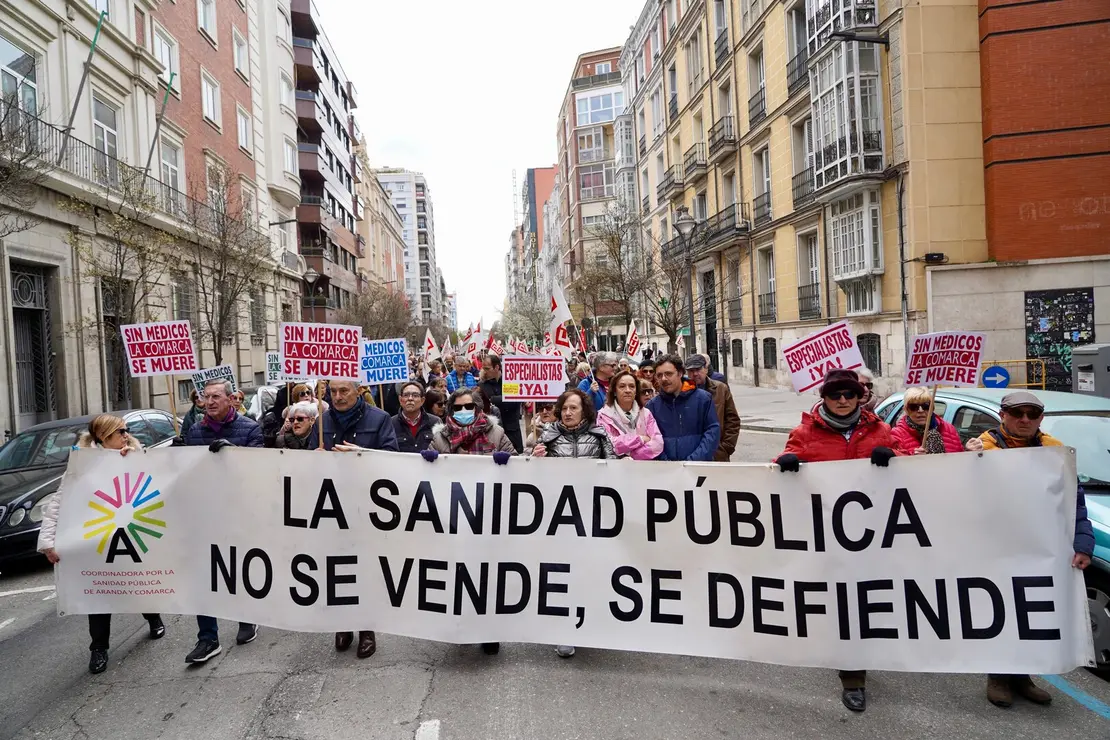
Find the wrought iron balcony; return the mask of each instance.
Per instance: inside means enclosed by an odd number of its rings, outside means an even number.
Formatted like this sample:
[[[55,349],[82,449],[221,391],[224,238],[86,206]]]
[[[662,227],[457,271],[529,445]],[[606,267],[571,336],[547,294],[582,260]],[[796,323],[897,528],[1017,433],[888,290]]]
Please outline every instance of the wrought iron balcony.
[[[727,59],[731,52],[731,47],[729,43],[728,32],[727,26],[718,35],[715,42],[715,65],[718,70]]]
[[[814,174],[812,170],[807,168],[801,172],[795,174],[792,178],[792,188],[793,202],[796,209],[813,201],[814,199]]]
[[[681,262],[686,260],[688,256],[687,251],[687,246],[682,236],[676,236],[661,245],[660,252],[662,261],[666,263],[673,264]]]
[[[715,122],[710,131],[709,140],[709,158],[715,163],[736,151],[737,139],[733,116],[725,116]]]
[[[774,323],[777,317],[776,298],[776,294],[773,291],[759,294],[758,299],[758,311],[760,323]]]
[[[820,318],[821,314],[820,297],[820,287],[819,283],[813,283],[806,285],[802,285],[798,289],[799,319],[811,319]]]
[[[754,225],[759,225],[768,222],[772,219],[771,206],[771,192],[766,192],[756,196],[753,200],[753,207]]]
[[[646,155],[647,148],[646,145],[646,134],[639,137],[638,147],[638,151],[640,156],[642,157]]]
[[[682,164],[675,164],[667,170],[662,181],[657,188],[657,193],[660,200],[664,199],[673,194],[681,194],[684,189],[684,181],[683,168]]]
[[[649,213],[651,209],[650,202],[650,195],[645,195],[642,200],[642,211],[645,215]]]
[[[726,207],[707,219],[705,227],[706,231],[706,239],[709,245],[713,245],[726,242],[738,232],[747,232],[750,228],[750,220],[747,203],[736,203]]]
[[[749,100],[749,126],[753,127],[764,119],[766,115],[765,89],[762,85],[753,96]]]
[[[787,71],[788,92],[791,95],[805,88],[808,82],[808,71],[807,66],[808,56],[808,51],[807,47],[803,45],[795,56],[788,62]]]
[[[686,179],[691,183],[705,176],[707,171],[707,164],[704,143],[696,143],[687,150],[684,156],[684,171]]]
[[[673,124],[678,117],[679,110],[677,93],[672,93],[669,100],[668,113],[669,111],[669,122]]]
[[[743,324],[743,301],[742,296],[734,295],[726,299],[727,307],[728,323],[730,327],[736,327]]]

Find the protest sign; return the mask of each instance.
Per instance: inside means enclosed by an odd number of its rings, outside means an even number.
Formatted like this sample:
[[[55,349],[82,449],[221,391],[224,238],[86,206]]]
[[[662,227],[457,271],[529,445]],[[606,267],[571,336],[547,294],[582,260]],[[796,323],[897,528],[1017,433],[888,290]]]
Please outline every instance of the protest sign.
[[[800,393],[820,385],[827,371],[833,369],[855,369],[863,366],[863,360],[854,336],[846,322],[839,322],[806,337],[792,344],[783,347],[783,353],[791,378],[794,389]]]
[[[356,326],[306,323],[282,323],[280,329],[280,348],[282,380],[295,382],[311,378],[326,380],[345,380],[360,382],[359,366],[361,347],[361,329]]]
[[[126,353],[130,375],[134,377],[143,377],[192,373],[199,369],[189,321],[182,320],[125,325],[120,327]]]
[[[281,360],[279,352],[266,352],[266,364],[267,368],[266,375],[266,381],[267,385],[273,385],[281,382]]]
[[[233,366],[229,364],[225,364],[211,368],[203,369],[191,375],[191,379],[198,394],[203,393],[206,383],[213,380],[226,380],[230,382],[232,387],[232,392],[238,391],[238,387]]]
[[[985,338],[984,334],[973,332],[942,332],[915,336],[905,376],[906,386],[935,387],[939,385],[954,387],[977,387]]]
[[[409,379],[407,341],[403,338],[378,340],[363,340],[360,367],[361,372],[359,382],[365,385],[373,385],[400,382]]]
[[[60,614],[115,613],[205,614],[284,629],[320,632],[363,630],[456,643],[511,641],[708,656],[814,667],[962,673],[1062,673],[1093,662],[1092,640],[1082,573],[1071,566],[1076,493],[1075,457],[1065,447],[897,458],[883,469],[864,459],[811,464],[787,476],[771,465],[714,464],[524,458],[497,467],[481,456],[443,455],[434,465],[413,463],[410,456],[384,452],[308,453],[232,447],[215,456],[201,447],[131,453],[84,449],[72,453],[62,486],[56,541],[58,606]]]
[[[524,402],[557,400],[566,388],[565,363],[561,357],[522,355],[502,358],[502,396],[505,401]]]

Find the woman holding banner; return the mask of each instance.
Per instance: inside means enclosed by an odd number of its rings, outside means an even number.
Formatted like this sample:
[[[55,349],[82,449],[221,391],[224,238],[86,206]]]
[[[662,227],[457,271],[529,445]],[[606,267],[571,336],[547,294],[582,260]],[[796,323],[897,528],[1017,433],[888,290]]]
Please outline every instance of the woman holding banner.
[[[635,460],[652,460],[662,452],[664,445],[662,435],[651,411],[641,406],[638,401],[638,380],[632,372],[625,369],[616,375],[611,382],[605,406],[598,412],[598,422],[608,435],[616,454],[630,457]]]
[[[930,413],[932,395],[927,388],[911,388],[904,393],[904,413],[892,430],[892,435],[896,443],[898,452],[903,455],[933,454],[961,452],[963,448],[958,432],[952,424]],[[925,433],[925,425],[928,419],[929,431]]]
[[[802,413],[802,423],[790,433],[784,452],[775,461],[783,472],[799,472],[801,462],[809,463],[869,458],[874,465],[886,468],[897,453],[893,449],[896,445],[889,426],[862,405],[866,390],[853,370],[834,369],[827,372],[820,390],[822,402],[810,413]],[[839,674],[842,684],[842,702],[850,711],[863,712],[866,707],[865,684],[867,673],[863,670],[841,670]]]
[[[87,432],[79,438],[76,448],[89,448],[117,450],[125,457],[129,452],[142,450],[142,446],[137,439],[131,436],[123,419],[111,414],[100,414],[90,421]],[[108,665],[108,652],[111,622],[111,614],[89,614],[88,620],[91,639],[89,673],[96,674],[104,672]],[[59,494],[55,493],[44,507],[37,548],[54,565],[61,559],[54,548],[57,523],[60,507]],[[142,614],[148,623],[150,640],[161,639],[165,634],[165,627],[159,614]]]

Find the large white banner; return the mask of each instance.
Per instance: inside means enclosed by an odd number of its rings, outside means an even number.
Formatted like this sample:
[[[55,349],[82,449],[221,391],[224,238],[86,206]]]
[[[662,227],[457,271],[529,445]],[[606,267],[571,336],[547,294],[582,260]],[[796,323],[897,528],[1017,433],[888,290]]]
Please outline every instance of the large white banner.
[[[885,470],[862,460],[804,465],[796,475],[771,466],[514,458],[503,468],[487,457],[443,456],[434,463],[398,453],[335,453],[189,447],[153,450],[124,457],[102,449],[75,451],[65,476],[57,536],[59,613],[195,612],[300,631],[370,630],[457,643],[518,641],[733,658],[802,666],[953,672],[1057,673],[1091,663],[1092,647],[1082,575],[1070,567],[1076,484],[1074,457],[1068,448],[1050,448],[898,458]]]

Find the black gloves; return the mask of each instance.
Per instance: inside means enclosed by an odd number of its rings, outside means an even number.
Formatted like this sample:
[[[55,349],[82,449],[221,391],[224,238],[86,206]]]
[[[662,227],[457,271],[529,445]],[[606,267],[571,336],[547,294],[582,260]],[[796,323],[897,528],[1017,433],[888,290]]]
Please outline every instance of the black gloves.
[[[786,453],[779,456],[775,461],[779,466],[781,472],[799,472],[800,468],[800,461],[797,455],[790,453]]]
[[[495,451],[492,455],[495,464],[500,465],[507,465],[508,462],[511,456],[509,452],[503,451]]]
[[[870,459],[872,464],[881,467],[888,467],[890,459],[896,456],[894,451],[888,447],[880,446],[873,449]]]
[[[170,447],[175,447],[186,446],[186,442],[184,440],[181,436],[177,436],[173,438]]]
[[[217,453],[222,449],[226,447],[233,447],[237,446],[222,438],[213,441],[209,446],[210,452]]]

